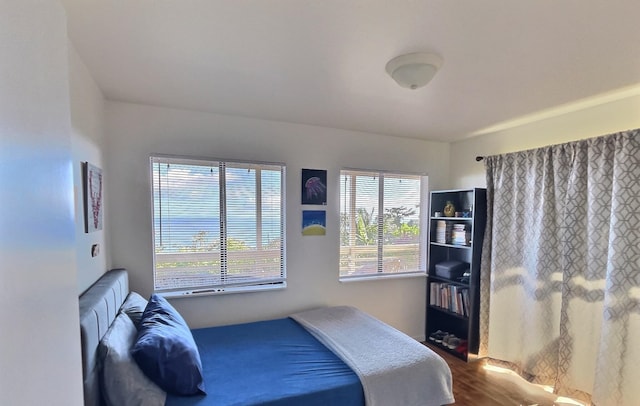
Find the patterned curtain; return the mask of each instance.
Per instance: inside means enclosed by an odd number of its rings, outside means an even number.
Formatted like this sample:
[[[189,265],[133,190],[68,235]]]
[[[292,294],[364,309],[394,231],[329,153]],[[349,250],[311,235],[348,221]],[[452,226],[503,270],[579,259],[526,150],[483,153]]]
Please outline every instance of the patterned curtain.
[[[486,158],[488,219],[483,248],[481,276],[481,355],[508,366],[531,382],[553,386],[556,393],[602,406],[638,405],[640,397],[640,129],[586,140]]]

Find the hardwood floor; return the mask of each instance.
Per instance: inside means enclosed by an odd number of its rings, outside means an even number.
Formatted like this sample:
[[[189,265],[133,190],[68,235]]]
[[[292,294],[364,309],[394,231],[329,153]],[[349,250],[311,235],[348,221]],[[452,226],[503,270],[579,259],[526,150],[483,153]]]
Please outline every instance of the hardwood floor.
[[[566,403],[555,403],[556,396],[552,395],[537,387],[520,381],[521,378],[508,374],[485,369],[485,364],[483,360],[467,363],[435,347],[425,343],[430,348],[442,356],[449,365],[453,375],[453,390],[456,401],[455,406],[533,406],[543,406],[564,405]]]

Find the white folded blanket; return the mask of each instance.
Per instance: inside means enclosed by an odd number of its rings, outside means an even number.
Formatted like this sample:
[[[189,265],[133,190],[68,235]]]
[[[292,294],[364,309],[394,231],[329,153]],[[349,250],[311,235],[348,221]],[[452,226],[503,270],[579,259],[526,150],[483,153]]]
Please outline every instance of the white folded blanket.
[[[290,316],[299,323],[350,366],[359,377],[363,387],[367,406],[436,406],[454,403],[451,372],[445,361],[438,355],[423,345],[403,333],[355,308],[346,306],[317,309],[294,314]]]

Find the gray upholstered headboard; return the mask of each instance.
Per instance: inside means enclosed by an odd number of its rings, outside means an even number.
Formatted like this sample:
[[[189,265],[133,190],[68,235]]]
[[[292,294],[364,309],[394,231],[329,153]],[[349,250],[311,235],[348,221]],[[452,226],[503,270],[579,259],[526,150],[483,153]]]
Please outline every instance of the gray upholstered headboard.
[[[106,273],[79,297],[82,356],[83,368],[83,378],[84,400],[85,406],[100,406],[102,402],[97,365],[97,354],[98,344],[115,318],[129,291],[127,270],[122,269],[115,269]]]

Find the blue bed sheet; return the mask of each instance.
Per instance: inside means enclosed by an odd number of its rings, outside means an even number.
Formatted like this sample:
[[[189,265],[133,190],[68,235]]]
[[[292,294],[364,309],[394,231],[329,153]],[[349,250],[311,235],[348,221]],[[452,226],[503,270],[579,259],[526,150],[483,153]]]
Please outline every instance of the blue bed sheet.
[[[357,376],[346,364],[292,319],[284,318],[275,320],[191,330],[198,346],[202,361],[207,395],[187,397],[168,395],[166,406],[209,406],[254,405],[287,406],[293,405],[316,406],[336,405],[347,406],[364,406],[363,389]]]

